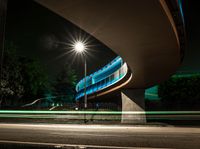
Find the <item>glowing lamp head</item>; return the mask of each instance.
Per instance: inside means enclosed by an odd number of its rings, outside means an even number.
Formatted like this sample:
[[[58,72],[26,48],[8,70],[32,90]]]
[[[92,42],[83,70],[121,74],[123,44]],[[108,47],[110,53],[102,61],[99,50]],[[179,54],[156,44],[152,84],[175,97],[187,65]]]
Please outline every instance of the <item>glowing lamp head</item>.
[[[85,46],[83,42],[78,41],[78,43],[77,41],[74,45],[74,50],[79,53],[80,53],[84,52],[85,48]]]

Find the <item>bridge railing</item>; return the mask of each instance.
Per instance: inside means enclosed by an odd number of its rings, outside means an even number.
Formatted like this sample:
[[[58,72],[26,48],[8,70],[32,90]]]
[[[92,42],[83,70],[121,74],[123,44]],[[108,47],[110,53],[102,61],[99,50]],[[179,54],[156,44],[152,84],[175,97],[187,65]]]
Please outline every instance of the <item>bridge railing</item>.
[[[108,69],[107,70],[108,72],[111,67],[116,70],[115,71],[111,73],[108,73],[104,71],[101,69],[102,71],[102,74],[101,73],[101,72],[97,71],[99,76],[101,75],[104,75],[103,77],[101,76],[102,80],[98,79],[98,81],[94,80],[96,76],[95,75],[90,78],[90,79],[94,81],[87,81],[86,82],[86,94],[88,95],[93,94],[104,89],[109,87],[113,85],[118,82],[125,77],[128,71],[128,68],[126,63],[123,63],[122,59],[119,56],[118,59],[120,61],[114,60],[116,61],[109,65],[105,65],[107,66],[102,68]],[[79,91],[78,88],[80,87],[75,87],[77,88],[77,92],[76,99],[77,100],[84,96],[84,88],[81,88]],[[120,63],[120,65],[115,64],[117,63]],[[78,83],[77,86],[81,84],[79,83]],[[91,83],[89,84],[87,84],[89,82]]]

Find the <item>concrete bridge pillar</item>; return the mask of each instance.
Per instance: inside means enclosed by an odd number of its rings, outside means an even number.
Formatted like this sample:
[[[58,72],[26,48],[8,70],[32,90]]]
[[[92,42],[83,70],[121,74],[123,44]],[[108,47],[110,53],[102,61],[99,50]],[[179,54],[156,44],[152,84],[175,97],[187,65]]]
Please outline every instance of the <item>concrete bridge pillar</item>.
[[[131,113],[132,112],[144,112],[145,110],[144,93],[144,89],[125,89],[121,91],[122,105],[122,110],[121,121],[122,123],[135,124],[142,124],[146,123],[146,118],[145,114],[137,113]],[[127,112],[131,112],[129,113]]]

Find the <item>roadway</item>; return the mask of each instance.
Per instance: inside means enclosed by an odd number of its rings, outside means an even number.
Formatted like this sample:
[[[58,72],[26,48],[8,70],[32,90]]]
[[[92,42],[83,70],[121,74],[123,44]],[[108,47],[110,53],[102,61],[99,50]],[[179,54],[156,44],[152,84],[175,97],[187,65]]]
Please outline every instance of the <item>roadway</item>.
[[[136,147],[149,148],[177,148],[186,149],[190,148],[195,149],[200,149],[200,128],[179,127],[175,127],[169,126],[170,127],[150,126],[141,126],[119,125],[92,125],[58,124],[30,124],[0,123],[0,146],[2,143],[15,144],[49,145],[52,146],[72,146],[81,145],[82,147],[87,146],[91,148],[102,146],[102,148],[132,148]]]

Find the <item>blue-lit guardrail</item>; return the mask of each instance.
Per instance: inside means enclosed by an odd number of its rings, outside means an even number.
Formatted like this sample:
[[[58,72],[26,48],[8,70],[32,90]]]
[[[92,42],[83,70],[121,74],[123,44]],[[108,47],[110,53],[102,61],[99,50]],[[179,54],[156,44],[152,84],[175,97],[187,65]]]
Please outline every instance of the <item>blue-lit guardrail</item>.
[[[112,61],[101,69],[86,77],[86,94],[89,95],[95,93],[104,89],[118,82],[125,77],[128,71],[128,69],[127,64],[123,61],[121,57],[118,56]],[[80,80],[76,86],[77,95],[76,96],[76,100],[77,100],[84,96],[84,92],[85,82],[84,78],[81,80]]]

